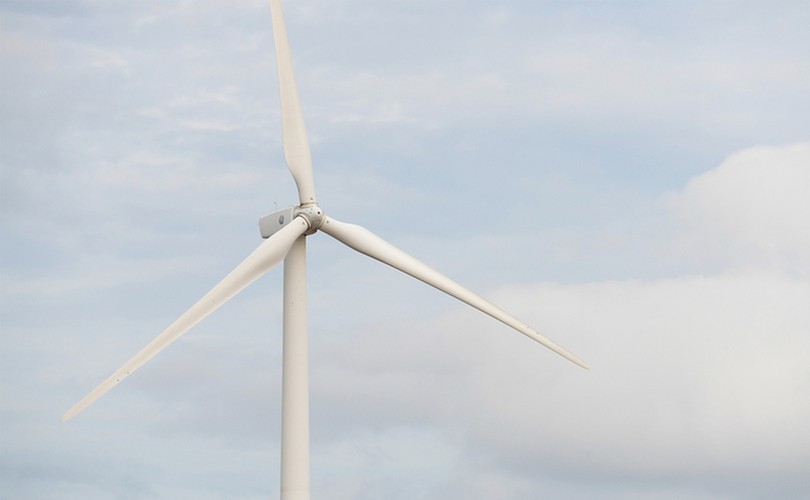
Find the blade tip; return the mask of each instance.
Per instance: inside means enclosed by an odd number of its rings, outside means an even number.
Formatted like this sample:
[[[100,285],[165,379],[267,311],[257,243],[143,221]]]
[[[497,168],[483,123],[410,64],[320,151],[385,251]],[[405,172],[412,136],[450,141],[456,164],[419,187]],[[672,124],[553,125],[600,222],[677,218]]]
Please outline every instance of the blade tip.
[[[590,371],[590,367],[589,364],[577,356],[571,355],[565,357],[578,366],[586,370]]]
[[[59,418],[62,423],[66,422],[74,417],[84,409],[84,407],[77,408],[78,404],[67,411]]]

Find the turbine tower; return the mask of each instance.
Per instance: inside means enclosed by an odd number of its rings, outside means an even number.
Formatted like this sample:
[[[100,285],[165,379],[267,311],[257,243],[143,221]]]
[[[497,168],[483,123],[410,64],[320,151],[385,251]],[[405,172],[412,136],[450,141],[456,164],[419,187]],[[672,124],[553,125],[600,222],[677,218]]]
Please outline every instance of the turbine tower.
[[[311,154],[293,70],[284,19],[280,0],[270,0],[280,95],[284,157],[297,186],[300,204],[262,217],[259,223],[261,236],[266,240],[212,289],[146,346],[72,407],[60,418],[63,422],[69,420],[114,387],[191,328],[283,260],[283,314],[281,500],[309,500],[309,433],[306,266],[306,238],[320,231],[361,253],[373,258],[444,292],[481,311],[584,368],[589,368],[585,362],[516,318],[362,227],[327,216],[318,204],[315,194]]]

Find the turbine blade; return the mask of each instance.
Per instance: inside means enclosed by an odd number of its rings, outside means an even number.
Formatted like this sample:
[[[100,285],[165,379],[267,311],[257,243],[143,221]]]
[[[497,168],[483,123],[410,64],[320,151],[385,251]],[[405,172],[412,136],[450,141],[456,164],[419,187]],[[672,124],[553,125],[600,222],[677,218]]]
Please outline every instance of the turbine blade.
[[[297,185],[301,204],[315,203],[315,195],[311,154],[296,84],[284,18],[280,0],[270,0],[277,69],[279,81],[283,143],[285,159]]]
[[[203,319],[264,274],[282,260],[296,239],[308,229],[308,224],[303,217],[299,217],[267,239],[230,273],[202,298],[145,347],[65,413],[61,418],[63,422],[73,417],[111,389]]]
[[[430,267],[395,247],[361,226],[340,222],[332,218],[326,217],[320,229],[334,238],[357,251],[395,268],[464,302],[536,341],[581,367],[588,369],[588,365],[581,359],[555,343],[521,321]]]

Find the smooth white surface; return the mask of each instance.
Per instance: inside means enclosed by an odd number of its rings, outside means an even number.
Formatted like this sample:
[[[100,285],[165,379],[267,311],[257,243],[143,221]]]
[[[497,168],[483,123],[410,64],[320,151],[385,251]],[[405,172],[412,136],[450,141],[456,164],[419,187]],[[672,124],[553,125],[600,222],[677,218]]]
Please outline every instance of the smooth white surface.
[[[261,238],[268,238],[286,225],[295,218],[296,205],[275,212],[262,217],[259,221],[259,227]]]
[[[458,299],[496,319],[545,346],[581,367],[588,369],[588,365],[581,359],[555,343],[521,321],[430,267],[395,247],[361,226],[340,222],[328,216],[320,229],[348,246],[426,283]]]
[[[62,422],[68,420],[98,399],[173,342],[195,325],[279,263],[299,236],[308,229],[308,223],[302,218],[297,218],[265,241],[230,273],[203,297],[145,347],[71,408],[61,418]]]
[[[315,199],[311,154],[296,84],[284,18],[280,0],[271,0],[270,4],[275,45],[276,60],[279,82],[281,111],[284,154],[289,168],[295,180],[298,190],[301,204],[313,203]]]
[[[281,470],[281,500],[309,500],[309,419],[308,374],[307,303],[306,276],[306,236],[300,236],[293,244],[284,260],[284,277],[282,409]]]

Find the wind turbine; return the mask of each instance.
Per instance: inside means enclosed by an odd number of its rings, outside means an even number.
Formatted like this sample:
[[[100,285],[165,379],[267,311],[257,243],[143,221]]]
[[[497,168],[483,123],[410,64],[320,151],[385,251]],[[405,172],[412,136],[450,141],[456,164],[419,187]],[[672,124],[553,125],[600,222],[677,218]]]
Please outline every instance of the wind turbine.
[[[60,417],[63,422],[72,418],[123,380],[199,322],[283,260],[283,323],[281,500],[305,500],[309,498],[309,435],[306,267],[306,237],[321,231],[359,252],[373,258],[440,290],[481,311],[584,368],[589,368],[583,360],[553,342],[528,325],[360,226],[339,221],[326,215],[316,201],[310,149],[300,104],[280,0],[270,0],[280,94],[284,156],[297,186],[300,204],[260,218],[260,234],[266,240],[211,290],[145,347]]]

